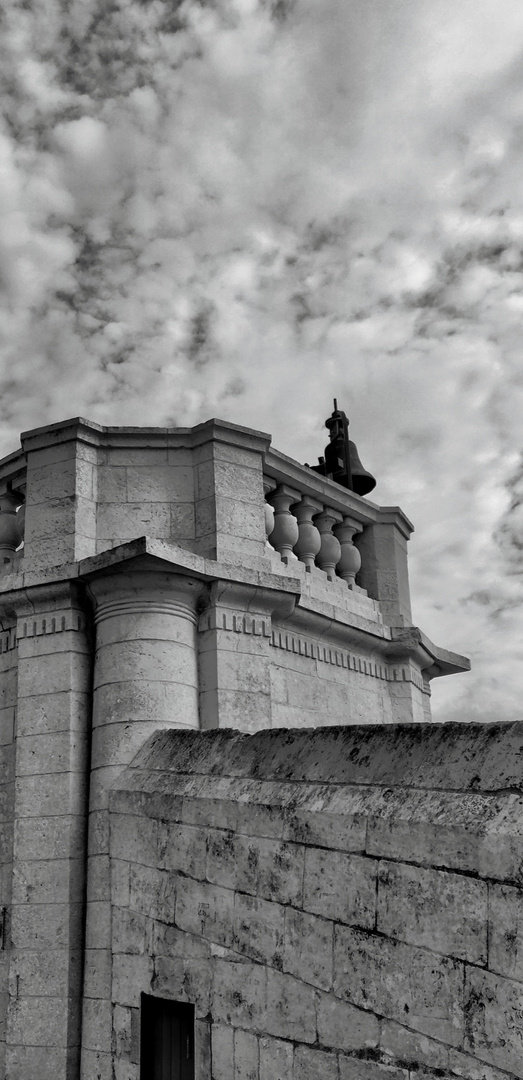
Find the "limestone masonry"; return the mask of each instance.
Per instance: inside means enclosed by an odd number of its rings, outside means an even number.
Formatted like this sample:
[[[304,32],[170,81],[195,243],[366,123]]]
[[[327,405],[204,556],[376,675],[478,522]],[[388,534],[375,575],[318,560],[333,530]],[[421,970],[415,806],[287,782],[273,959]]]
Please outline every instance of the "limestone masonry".
[[[489,1080],[523,1079],[522,935],[523,819],[523,725],[433,725],[430,721],[430,680],[469,669],[467,659],[434,646],[411,621],[406,545],[413,527],[398,507],[380,507],[273,449],[268,435],[215,420],[190,429],[105,428],[77,419],[25,433],[19,450],[0,462],[0,739],[2,756],[0,874],[0,1077],[10,1080]]]

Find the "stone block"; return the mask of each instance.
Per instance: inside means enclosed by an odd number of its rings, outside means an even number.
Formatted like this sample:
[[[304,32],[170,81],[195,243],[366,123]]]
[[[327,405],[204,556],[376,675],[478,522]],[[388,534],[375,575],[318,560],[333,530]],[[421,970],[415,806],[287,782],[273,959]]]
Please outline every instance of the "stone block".
[[[498,1069],[467,1054],[451,1048],[449,1051],[449,1070],[453,1080],[456,1076],[465,1080],[512,1080],[512,1075]]]
[[[82,777],[80,773],[75,773],[74,778],[68,773],[64,772],[56,774],[37,775],[33,776],[29,775],[18,778],[15,783],[15,794],[17,817],[21,819],[28,818],[48,818],[62,816],[67,809],[71,808],[71,798],[73,794],[80,804],[83,795],[86,790],[86,778]]]
[[[92,855],[88,865],[87,896],[87,901],[101,901],[110,899],[110,862],[108,854]]]
[[[208,958],[211,954],[211,944],[197,936],[189,934],[180,930],[176,927],[156,922],[154,926],[153,952],[154,956],[164,956],[173,958],[180,957],[201,957]]]
[[[6,1049],[5,1066],[5,1076],[12,1080],[57,1080],[57,1078],[78,1075],[78,1049],[74,1047],[55,1047],[47,1045],[43,1049],[42,1045],[8,1045]],[[106,1076],[99,1074],[94,1074],[102,1080],[109,1080]]]
[[[337,1055],[307,1046],[297,1046],[294,1055],[294,1061],[293,1080],[319,1080],[320,1076],[324,1080],[338,1080],[338,1066]]]
[[[289,1042],[273,1038],[261,1037],[259,1041],[259,1080],[288,1080],[292,1077],[293,1057],[293,1045]]]
[[[424,946],[437,952],[469,961],[475,964],[487,964],[487,887],[485,883],[459,874],[384,861],[379,864],[378,891],[377,931],[414,945]]]
[[[101,999],[93,999],[84,997],[83,1006],[83,1023],[82,1027],[83,1045],[90,1050],[105,1053],[110,1053],[112,1048],[112,1032],[110,1003]]]
[[[422,1080],[420,1073],[411,1074],[404,1068],[383,1064],[375,1061],[343,1056],[339,1057],[339,1080],[409,1080],[409,1076],[412,1075]]]
[[[126,765],[130,762],[153,730],[153,726],[185,730],[197,728],[197,711],[198,695],[196,686],[180,683],[170,686],[167,680],[157,683],[147,679],[135,682],[128,680],[109,683],[97,688],[93,721],[93,751],[96,756],[92,768],[102,768],[108,763]]]
[[[11,953],[9,975],[10,992],[13,997],[19,996],[23,998],[30,997],[61,997],[70,978],[73,983],[75,976],[79,977],[82,959],[79,951],[71,952],[68,948],[40,949],[40,941],[32,951],[27,940],[21,950],[13,949]]]
[[[96,476],[97,496],[98,503],[123,503],[127,502],[127,469],[123,466],[99,466]]]
[[[267,1010],[267,968],[262,965],[247,963],[236,963],[224,959],[216,958],[213,965],[214,971],[211,1011],[215,1020],[248,1030],[258,1032],[266,1030],[265,1021]]]
[[[153,819],[141,816],[125,814],[111,814],[111,848],[117,854],[119,859],[153,868],[157,867],[158,833],[158,822]]]
[[[0,745],[8,745],[13,742],[14,734],[14,729],[15,709],[13,705],[0,710]]]
[[[304,848],[299,845],[266,839],[260,839],[257,844],[258,858],[258,889],[259,895],[283,904],[301,905],[303,898]]]
[[[195,537],[195,508],[193,503],[178,503],[170,506],[170,517],[171,523],[170,534],[171,538],[183,544],[186,541],[193,541]]]
[[[523,982],[523,890],[505,885],[489,884],[489,940],[488,963],[489,969],[502,975]]]
[[[131,910],[166,923],[174,923],[175,908],[177,901],[177,882],[174,874],[152,867],[145,867],[139,864],[132,864],[130,868],[129,881],[129,906]]]
[[[232,1027],[214,1023],[212,1027],[212,1066],[213,1080],[232,1080],[232,1073],[234,1058],[234,1030]]]
[[[333,923],[321,918],[287,907],[285,911],[285,946],[283,962],[283,970],[306,982],[326,990],[332,986],[333,970]]]
[[[259,840],[236,833],[232,830],[221,830],[213,829],[208,832],[206,872],[201,876],[213,883],[251,894],[257,893],[258,879]]]
[[[126,470],[127,474],[127,498],[129,502],[138,504],[155,502],[166,503],[188,503],[193,501],[194,493],[193,470],[191,466],[157,465],[152,469],[146,466],[135,466],[129,465]]]
[[[231,939],[223,943],[242,954],[261,963],[270,963],[281,969],[283,961],[284,935],[284,908],[278,905],[258,898],[236,893],[234,897],[233,932]]]
[[[56,693],[25,698],[18,710],[17,719],[17,733],[21,736],[43,734],[47,732],[79,730],[84,730],[90,710],[90,699],[88,693],[64,691]]]
[[[481,1060],[512,1073],[518,1078],[523,1077],[523,1028],[521,1023],[522,995],[521,983],[472,967],[466,967],[464,1004],[465,1016],[465,1036],[463,1048]]]
[[[83,772],[80,767],[87,760],[88,744],[88,732],[58,732],[41,735],[19,736],[17,740],[16,770],[19,777],[31,775]]]
[[[112,910],[111,931],[111,946],[113,953],[142,954],[152,954],[153,934],[153,920],[144,915],[115,906]]]
[[[252,503],[218,495],[215,499],[216,515],[216,529],[218,533],[224,533],[227,538],[236,537],[252,541],[256,541],[263,545],[260,554],[265,550],[266,535],[265,530],[263,502],[259,501]]]
[[[130,467],[135,466],[148,467],[152,470],[166,464],[168,459],[168,452],[167,447],[153,446],[142,447],[134,446],[126,446],[124,447],[110,447],[108,451],[107,464],[111,467],[119,466]]]
[[[97,520],[97,531],[98,539],[109,540],[113,538],[124,538],[133,539],[139,536],[147,535],[159,539],[168,539],[171,531],[171,516],[169,503],[165,502],[143,501],[145,502],[109,503],[100,503],[98,507]]]
[[[378,1018],[370,1012],[355,1007],[347,1002],[341,1001],[332,994],[320,993],[317,996],[317,1027],[319,1043],[326,1047],[346,1051],[360,1051],[376,1047],[379,1041],[380,1025]]]
[[[305,852],[305,869],[303,903],[304,910],[316,913],[337,921],[368,928],[374,927],[376,899],[376,879],[377,863],[372,859],[321,849],[307,848]]]
[[[31,697],[40,699],[47,694],[54,694],[65,690],[69,690],[79,693],[90,693],[90,680],[89,665],[85,662],[83,654],[66,652],[42,656],[33,656],[20,661],[18,677],[18,685],[19,699]]]
[[[17,861],[16,872],[13,878],[12,893],[12,905],[55,905],[71,903],[80,903],[83,899],[84,873],[85,875],[84,862],[80,857],[75,859],[38,860],[32,861]],[[43,911],[41,916],[45,918]]]
[[[213,972],[210,960],[199,957],[183,956],[185,957],[155,957],[153,983],[155,992],[162,996],[193,1003],[195,1007],[195,1016],[201,1019],[207,1016],[210,1010]]]
[[[109,816],[105,810],[94,810],[89,813],[88,830],[88,855],[90,856],[109,852]],[[113,850],[117,851],[116,846]]]
[[[113,1076],[113,1080],[139,1080],[139,1065],[131,1062],[126,1059],[121,1059],[115,1058],[113,1066],[114,1071]]]
[[[276,1037],[313,1044],[316,1040],[316,1025],[315,992],[314,988],[287,974],[283,974],[269,968],[267,972],[267,998],[266,1027],[259,1027],[258,1029]]]
[[[14,833],[17,856],[20,860],[45,859],[61,859],[83,855],[83,818],[72,815],[64,815],[60,817],[28,817],[15,821]]]
[[[158,640],[142,640],[118,642],[105,645],[103,651],[103,663],[99,665],[94,682],[94,690],[104,685],[119,684],[128,681],[152,680],[153,682],[168,677],[173,695],[175,685],[181,684],[197,686],[197,670],[192,639],[189,643]]]
[[[211,1023],[201,1020],[196,1020],[194,1025],[195,1063],[195,1080],[212,1080],[211,1031]]]
[[[104,946],[109,943],[110,939],[111,921],[111,906],[109,901],[89,901],[86,906],[86,932],[85,947],[88,949],[97,949]]]
[[[463,966],[461,962],[435,954],[430,951],[340,925],[335,931],[334,962],[334,989],[336,994],[358,1006],[375,1012],[384,1017],[405,1023],[408,1019],[409,1027],[454,1046],[460,1046],[463,1034]]]
[[[204,829],[170,822],[160,821],[158,835],[158,866],[165,869],[180,871],[194,878],[205,878],[207,854],[206,834]]]
[[[315,845],[345,852],[363,853],[365,849],[366,829],[367,822],[363,815],[353,815],[331,814],[327,812],[319,812],[298,808],[287,818],[284,835],[285,839],[311,846]]]
[[[82,1064],[86,1077],[96,1077],[96,1080],[115,1080],[113,1068],[113,1056],[111,1052],[104,1053],[86,1048],[82,1047]],[[56,1076],[52,1080],[56,1080]]]
[[[16,1044],[21,1047],[30,1046],[44,1048],[66,1048],[68,1040],[69,1001],[66,996],[51,997],[43,996],[20,997],[11,1003],[7,1038],[12,1047]]]
[[[111,992],[111,953],[106,949],[86,949],[84,965],[84,985],[86,997],[109,1000]]]
[[[434,1069],[445,1071],[449,1068],[449,1047],[418,1032],[413,1031],[392,1021],[382,1020],[380,1039],[380,1047],[384,1053],[394,1059]]]
[[[234,935],[234,893],[219,886],[194,881],[188,878],[182,878],[177,881],[177,892],[175,922],[180,929],[193,934],[202,936],[208,940],[229,947],[233,947]]]
[[[234,1033],[234,1076],[235,1080],[258,1080],[259,1076],[259,1055],[258,1040],[257,1036],[243,1030],[237,1029]]]
[[[182,812],[182,822],[188,824],[207,826],[211,821],[215,828],[233,831],[236,829],[238,814],[241,809],[236,802],[226,799],[210,799],[203,797],[188,797],[183,799]]]
[[[153,976],[153,961],[152,957],[140,955],[128,955],[121,954],[113,956],[113,971],[112,986],[114,1003],[139,1008],[141,992],[149,993]]]

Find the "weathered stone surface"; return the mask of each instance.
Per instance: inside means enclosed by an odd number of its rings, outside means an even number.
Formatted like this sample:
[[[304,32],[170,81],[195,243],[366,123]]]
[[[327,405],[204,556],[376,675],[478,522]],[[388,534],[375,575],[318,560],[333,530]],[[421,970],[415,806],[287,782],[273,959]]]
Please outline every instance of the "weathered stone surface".
[[[475,964],[485,964],[487,956],[487,887],[485,883],[455,874],[383,861],[379,864],[378,889],[377,931],[411,944],[424,946],[446,955],[463,959]]]
[[[324,1080],[338,1080],[338,1070],[337,1055],[304,1046],[296,1047],[294,1058],[294,1070],[293,1077],[300,1080],[316,1080],[320,1077]]]
[[[376,873],[377,865],[374,860],[362,858],[358,856],[312,848],[308,848],[305,853],[304,897],[303,902],[304,909],[338,921],[369,928],[374,925],[376,898]]]
[[[489,969],[523,983],[523,890],[504,885],[492,884],[489,887],[489,938],[488,965]]]
[[[293,1046],[290,1042],[268,1037],[261,1037],[259,1041],[259,1080],[287,1080],[292,1076],[293,1056]]]
[[[434,953],[380,936],[369,934],[348,927],[338,926],[335,933],[334,962],[334,992],[354,1004],[400,1022],[408,1020],[408,1025],[416,1030],[438,1038],[450,1045],[460,1046],[463,1036],[463,967],[461,963]]]
[[[380,1032],[380,1025],[376,1016],[371,1012],[356,1008],[352,1005],[337,998],[330,994],[322,993],[317,995],[317,1024],[318,1040],[323,1046],[337,1048],[344,1051],[360,1051],[377,1046]]]
[[[304,982],[327,990],[332,986],[333,972],[333,923],[329,921],[288,907],[285,911],[285,946],[283,960],[283,967],[285,971],[300,978]]]
[[[464,1004],[465,1008],[465,1032],[464,1049],[479,1059],[512,1073],[517,1077],[523,1077],[522,987],[520,983],[473,967],[467,967],[466,975]]]

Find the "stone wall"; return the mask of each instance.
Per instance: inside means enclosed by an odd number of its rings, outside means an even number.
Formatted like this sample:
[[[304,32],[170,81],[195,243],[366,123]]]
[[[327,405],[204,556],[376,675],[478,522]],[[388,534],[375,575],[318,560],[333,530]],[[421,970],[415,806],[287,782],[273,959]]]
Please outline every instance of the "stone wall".
[[[357,727],[311,731],[267,731],[250,736],[229,731],[156,733],[145,746],[111,792],[111,899],[113,1044],[116,1080],[138,1080],[140,993],[144,992],[196,1004],[196,1080],[396,1080],[505,1080],[523,1077],[522,983],[523,979],[523,724]],[[92,1067],[101,1069],[111,1047],[91,1046]]]

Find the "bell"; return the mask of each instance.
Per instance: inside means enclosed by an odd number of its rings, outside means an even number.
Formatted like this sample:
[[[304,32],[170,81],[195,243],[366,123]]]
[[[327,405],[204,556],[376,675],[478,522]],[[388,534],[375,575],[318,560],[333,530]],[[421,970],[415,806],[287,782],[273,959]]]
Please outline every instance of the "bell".
[[[349,439],[349,456],[352,484],[352,488],[355,493],[361,496],[369,494],[376,487],[376,480],[363,466],[359,458],[358,452],[355,443]]]

